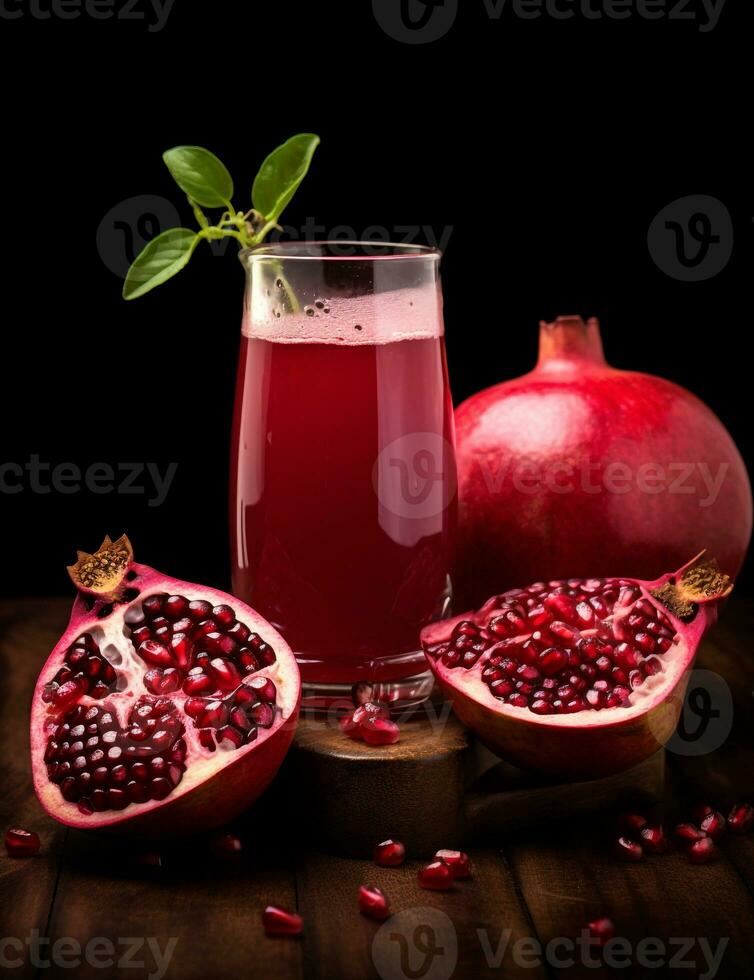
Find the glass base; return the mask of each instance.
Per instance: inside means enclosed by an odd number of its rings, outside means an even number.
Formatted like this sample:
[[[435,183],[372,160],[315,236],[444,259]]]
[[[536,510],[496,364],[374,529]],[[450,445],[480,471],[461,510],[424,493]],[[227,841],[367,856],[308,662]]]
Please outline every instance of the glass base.
[[[418,674],[392,681],[381,680],[372,682],[360,681],[354,684],[333,684],[302,681],[302,708],[308,712],[329,712],[340,707],[345,712],[357,704],[367,701],[380,702],[396,713],[420,704],[428,699],[433,689],[434,677],[430,670]]]

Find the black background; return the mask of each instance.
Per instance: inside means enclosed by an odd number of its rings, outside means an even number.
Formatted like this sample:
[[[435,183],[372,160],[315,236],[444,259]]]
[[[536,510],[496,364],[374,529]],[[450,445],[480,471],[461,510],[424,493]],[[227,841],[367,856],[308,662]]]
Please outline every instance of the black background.
[[[25,463],[33,452],[49,463],[177,462],[177,474],[164,506],[148,507],[148,495],[2,493],[2,593],[62,593],[69,588],[64,568],[76,547],[95,548],[104,534],[130,533],[138,558],[183,578],[228,586],[227,461],[243,280],[231,248],[223,258],[199,252],[186,273],[144,298],[127,305],[97,246],[97,229],[110,209],[138,194],[156,194],[175,202],[184,224],[194,223],[161,161],[161,151],[180,142],[206,145],[222,156],[236,179],[236,203],[245,203],[256,168],[269,150],[296,131],[315,131],[323,138],[311,172],[283,220],[298,226],[310,215],[328,230],[345,223],[361,234],[371,225],[453,228],[444,263],[447,339],[455,401],[491,383],[522,373],[534,364],[538,319],[574,312],[601,316],[607,355],[614,364],[668,376],[703,396],[728,426],[747,460],[751,456],[749,324],[753,201],[747,116],[736,96],[747,89],[749,68],[733,42],[749,36],[745,4],[728,0],[717,29],[703,34],[697,21],[521,20],[507,12],[498,23],[487,18],[482,0],[463,0],[455,25],[445,38],[424,46],[398,43],[379,29],[367,0],[217,4],[177,1],[162,32],[153,33],[143,22],[0,18],[4,146],[2,157],[3,341],[1,462]],[[726,204],[735,225],[735,245],[728,267],[709,281],[683,284],[657,268],[647,250],[647,229],[660,208],[688,194],[710,194]],[[124,248],[113,230],[109,248]]]

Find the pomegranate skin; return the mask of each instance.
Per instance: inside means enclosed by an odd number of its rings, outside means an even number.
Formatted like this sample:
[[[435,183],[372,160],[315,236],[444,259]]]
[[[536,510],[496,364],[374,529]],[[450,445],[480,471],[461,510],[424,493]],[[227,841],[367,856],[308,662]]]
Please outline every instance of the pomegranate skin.
[[[139,595],[116,605],[112,612],[103,615],[102,600],[92,604],[80,593],[74,602],[68,626],[42,668],[33,696],[30,735],[34,785],[39,801],[49,816],[67,826],[150,840],[171,838],[221,827],[254,803],[274,778],[292,742],[300,707],[301,692],[300,679],[293,652],[274,628],[240,600],[212,588],[171,578],[143,564],[129,563],[130,584]],[[270,728],[259,731],[256,741],[230,752],[218,749],[211,754],[201,754],[194,734],[187,731],[184,736],[190,745],[187,770],[180,784],[164,799],[155,799],[143,804],[130,803],[125,809],[82,814],[74,803],[63,800],[58,786],[47,778],[43,757],[47,740],[47,724],[57,719],[42,697],[46,684],[61,665],[65,652],[81,633],[100,631],[104,642],[121,642],[127,611],[154,595],[175,594],[219,608],[230,601],[240,617],[275,649],[276,661],[256,672],[252,677],[274,679],[279,712]],[[126,712],[144,691],[137,679],[147,668],[134,657],[116,659],[118,673],[126,676],[126,659],[134,660],[128,678],[132,686],[112,692],[98,702],[83,694],[79,701],[88,705],[104,705],[122,722]],[[187,695],[179,693],[168,695],[183,705]],[[185,718],[187,727],[193,723]]]
[[[703,548],[716,556],[723,570],[735,578],[744,559],[752,531],[752,495],[746,468],[733,440],[714,413],[695,396],[674,383],[655,376],[612,368],[604,361],[598,321],[563,316],[553,323],[541,323],[539,362],[532,372],[475,394],[456,409],[459,504],[459,545],[454,579],[455,609],[478,607],[489,595],[525,582],[583,576],[608,576],[618,569],[627,577],[652,580]]]

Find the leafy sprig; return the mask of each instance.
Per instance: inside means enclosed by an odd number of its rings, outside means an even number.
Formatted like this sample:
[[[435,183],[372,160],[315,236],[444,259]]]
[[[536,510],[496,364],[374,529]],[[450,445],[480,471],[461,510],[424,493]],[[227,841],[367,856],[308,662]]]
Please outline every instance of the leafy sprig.
[[[168,280],[186,266],[199,243],[229,237],[236,239],[242,248],[251,247],[262,242],[270,231],[278,227],[279,218],[308,172],[313,155],[320,141],[315,134],[297,134],[274,150],[264,161],[253,183],[251,194],[251,209],[244,211],[237,209],[232,202],[234,187],[232,177],[220,159],[209,150],[195,146],[178,146],[164,152],[163,159],[175,181],[187,197],[199,226],[199,231],[187,228],[174,228],[164,231],[148,243],[129,268],[123,288],[123,297],[128,300],[141,296]],[[223,209],[219,219],[213,225],[203,209]]]

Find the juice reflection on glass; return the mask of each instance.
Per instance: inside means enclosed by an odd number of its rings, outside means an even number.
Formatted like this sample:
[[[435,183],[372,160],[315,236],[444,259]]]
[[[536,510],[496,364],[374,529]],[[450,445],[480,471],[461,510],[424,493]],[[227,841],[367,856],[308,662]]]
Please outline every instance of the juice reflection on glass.
[[[425,671],[417,637],[421,626],[445,613],[450,593],[449,573],[455,521],[454,434],[443,339],[442,307],[437,252],[404,246],[354,247],[344,256],[344,242],[266,247],[243,254],[248,278],[237,387],[231,474],[231,525],[234,589],[282,632],[296,655],[309,690],[364,681],[381,684],[383,693],[393,682]]]

